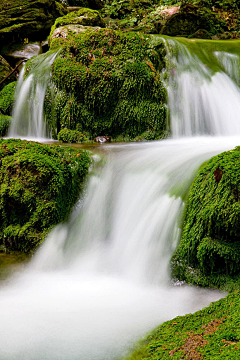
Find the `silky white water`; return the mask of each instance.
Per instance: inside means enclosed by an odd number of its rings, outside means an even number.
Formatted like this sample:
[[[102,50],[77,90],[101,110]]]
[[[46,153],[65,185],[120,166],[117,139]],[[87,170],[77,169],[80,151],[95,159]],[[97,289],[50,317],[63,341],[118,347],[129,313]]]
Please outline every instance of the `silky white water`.
[[[21,70],[15,94],[15,104],[13,110],[13,119],[9,129],[8,136],[14,138],[20,138],[36,140],[42,140],[50,138],[50,133],[45,120],[44,109],[44,101],[46,92],[51,76],[51,66],[57,54],[52,52],[50,55],[43,54],[38,64],[31,69],[25,80],[24,77],[24,68]]]
[[[193,104],[184,98],[186,92],[182,92],[182,97],[176,97],[171,86],[187,89],[185,81],[195,75],[192,70],[184,69],[186,77],[181,77],[181,60],[175,59],[175,67],[169,86],[171,122],[177,121],[181,124],[173,131],[175,137],[184,135],[189,137],[147,143],[105,146],[107,164],[92,172],[83,198],[76,207],[68,222],[55,227],[25,270],[2,286],[0,290],[0,340],[0,360],[112,360],[122,358],[138,339],[155,326],[168,319],[199,309],[224,295],[219,292],[184,286],[172,286],[169,274],[169,261],[180,238],[180,228],[184,197],[201,163],[214,155],[240,144],[240,136],[217,136],[222,135],[240,134],[238,127],[238,117],[239,88],[224,71],[221,75],[221,91],[226,93],[218,99],[217,73],[211,75],[207,83],[204,75],[200,84],[194,83],[195,90],[200,94],[201,102],[194,118],[199,120],[205,114],[203,125],[196,123],[193,131],[188,120],[182,121],[183,116],[193,116],[195,110],[181,108]],[[208,132],[216,136],[196,137],[191,136]],[[220,124],[215,124],[216,118],[212,118],[216,110]],[[225,113],[225,103],[234,113]],[[175,96],[175,103],[171,102],[171,96]],[[200,78],[198,70],[195,78]],[[208,99],[211,94],[213,102]],[[195,102],[198,106],[197,96]]]

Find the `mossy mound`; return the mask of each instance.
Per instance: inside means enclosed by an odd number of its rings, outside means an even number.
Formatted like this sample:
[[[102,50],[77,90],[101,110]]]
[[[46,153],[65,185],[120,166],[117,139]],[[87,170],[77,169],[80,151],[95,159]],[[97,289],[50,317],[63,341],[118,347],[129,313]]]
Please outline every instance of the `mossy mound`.
[[[191,281],[201,284],[201,276],[202,278],[202,285],[206,285],[206,281],[209,276],[209,285],[222,286],[227,285],[227,280],[235,277],[239,283],[240,267],[240,182],[239,176],[240,168],[240,146],[235,149],[218,155],[212,158],[201,167],[191,187],[187,207],[183,228],[181,242],[172,261],[173,275],[183,280]]]
[[[77,11],[70,12],[70,13],[64,16],[57,19],[51,29],[50,38],[55,30],[60,27],[67,25],[74,25],[91,26],[96,27],[94,26],[105,27],[105,24],[101,17],[101,16],[98,11],[89,9],[87,8],[82,8]]]
[[[37,143],[19,140],[10,139],[8,140],[0,140],[0,237],[1,241],[7,249],[27,252],[35,248],[44,238],[51,227],[65,219],[78,197],[80,191],[90,163],[90,159],[89,154],[85,151],[80,151],[67,147],[44,145]]]
[[[1,112],[6,115],[11,115],[13,105],[15,90],[16,86],[16,82],[11,82],[3,88],[3,89],[0,93],[0,112]]]
[[[56,95],[53,102],[46,104],[46,113],[51,115],[48,121],[53,121],[53,127],[58,129],[67,128],[73,130],[77,129],[93,138],[99,135],[108,135],[114,138],[120,135],[126,135],[133,138],[147,131],[154,133],[158,137],[162,137],[166,127],[166,109],[164,105],[166,94],[160,75],[160,71],[164,65],[164,59],[165,51],[162,39],[150,38],[143,34],[125,33],[108,29],[101,29],[96,31],[88,31],[79,35],[69,36],[64,42],[60,54],[53,64],[52,73],[52,79],[56,87]],[[52,49],[58,48],[63,39],[54,39],[51,44]]]
[[[53,0],[9,0],[0,2],[0,39],[1,47],[13,41],[22,41],[26,38],[35,40],[42,39],[47,36],[51,27],[54,23],[55,19],[67,13],[67,9],[61,4]]]
[[[138,345],[133,353],[124,360],[160,360],[199,359],[211,360],[214,359],[225,359],[234,360],[239,358],[240,344],[240,328],[239,324],[240,314],[240,299],[239,292],[235,292],[230,294],[225,298],[213,303],[208,307],[195,313],[177,317],[164,323],[157,328]]]
[[[63,129],[59,132],[58,136],[58,140],[63,142],[66,143],[80,143],[86,141],[87,141],[87,139],[86,135],[85,135],[80,132],[76,130]]]

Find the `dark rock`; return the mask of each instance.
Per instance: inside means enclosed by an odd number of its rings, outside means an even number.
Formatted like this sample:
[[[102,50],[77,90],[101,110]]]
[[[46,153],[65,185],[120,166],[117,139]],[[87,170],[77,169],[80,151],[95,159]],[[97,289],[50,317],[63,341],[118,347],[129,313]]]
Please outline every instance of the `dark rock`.
[[[109,136],[97,136],[94,140],[98,143],[102,144],[107,142],[110,143],[111,141],[111,137]]]
[[[15,44],[6,46],[2,49],[1,53],[4,57],[9,63],[12,67],[15,67],[19,61],[26,59],[29,59],[34,56],[38,55],[41,51],[41,46],[40,42],[34,42],[36,43],[19,44]]]
[[[12,69],[9,63],[0,55],[0,83],[11,73]],[[4,83],[4,85],[6,85],[11,82],[16,80],[16,74],[12,74]],[[0,91],[2,87],[0,84]]]
[[[53,0],[28,0],[27,2],[24,0],[9,0],[0,2],[0,44],[3,46],[12,42],[22,42],[26,39],[33,40],[40,40],[46,38],[48,35],[51,27],[58,16],[62,16],[67,13],[67,8],[61,4]]]
[[[212,38],[208,31],[204,29],[200,29],[198,30],[193,34],[189,36],[189,38],[193,38],[206,39],[212,39]]]
[[[210,29],[210,25],[206,19],[194,13],[177,13],[170,17],[167,21],[161,32],[161,34],[165,35],[174,36],[180,35],[183,36],[188,36],[196,32],[200,29],[203,29],[209,31]]]

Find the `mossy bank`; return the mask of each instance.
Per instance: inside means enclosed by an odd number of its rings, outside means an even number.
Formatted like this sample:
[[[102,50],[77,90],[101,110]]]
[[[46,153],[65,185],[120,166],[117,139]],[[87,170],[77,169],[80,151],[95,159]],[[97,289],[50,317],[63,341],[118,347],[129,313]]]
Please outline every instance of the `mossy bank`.
[[[90,164],[91,160],[89,153],[85,151],[78,150],[68,147],[63,147],[52,145],[44,145],[37,143],[18,140],[11,139],[7,140],[0,140],[0,240],[6,249],[27,252],[34,249],[41,243],[48,232],[54,225],[64,220],[70,212],[72,207],[77,200]]]

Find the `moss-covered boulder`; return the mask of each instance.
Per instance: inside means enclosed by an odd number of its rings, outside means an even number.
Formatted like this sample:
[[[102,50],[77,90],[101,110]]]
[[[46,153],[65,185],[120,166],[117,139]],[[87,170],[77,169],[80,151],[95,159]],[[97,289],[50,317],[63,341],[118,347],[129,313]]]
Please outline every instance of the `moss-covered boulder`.
[[[165,100],[166,92],[161,79],[160,72],[164,64],[164,45],[161,39],[148,37],[142,34],[130,33],[124,33],[107,29],[101,29],[97,31],[88,31],[76,36],[69,36],[64,43],[59,55],[53,64],[52,73],[52,79],[56,87],[56,95],[53,102],[46,103],[46,114],[51,115],[48,120],[58,131],[65,128],[82,132],[93,138],[99,135],[106,135],[116,137],[121,134],[134,138],[147,131],[155,138],[163,136],[166,126],[166,115]],[[57,49],[62,39],[54,39],[51,43],[52,49]]]
[[[7,1],[1,1],[0,6],[0,47],[13,41],[21,42],[21,40],[28,39],[40,40],[45,38],[48,34],[51,27],[58,16],[62,16],[67,13],[67,9],[62,4],[57,2],[54,0],[9,0]]]
[[[240,170],[240,146],[235,149],[214,157],[204,164],[199,171],[191,187],[183,228],[181,242],[173,258],[172,266],[174,275],[184,280],[191,281],[201,284],[219,286],[226,281],[226,276],[240,276],[240,180],[239,176]],[[206,283],[206,277],[210,277],[209,284]]]
[[[68,14],[64,16],[57,19],[52,27],[50,37],[57,28],[62,27],[66,25],[75,25],[90,26],[94,27],[96,26],[101,27],[105,27],[105,24],[101,16],[98,11],[89,9],[87,8],[81,8],[81,9],[71,12]]]
[[[0,140],[0,240],[7,249],[16,250],[27,252],[33,249],[42,241],[49,230],[52,226],[64,220],[69,213],[79,194],[90,163],[90,158],[87,152],[65,147],[53,146],[18,140],[10,139],[8,140]]]

